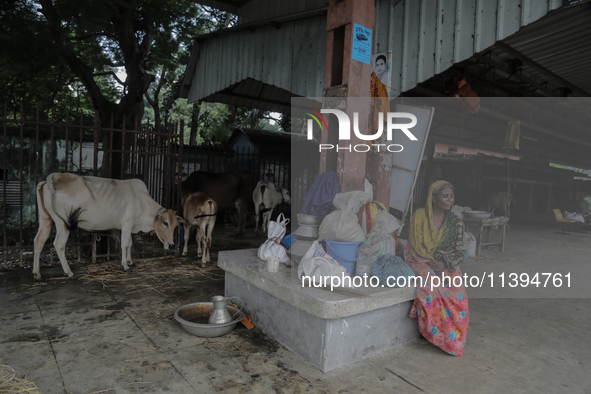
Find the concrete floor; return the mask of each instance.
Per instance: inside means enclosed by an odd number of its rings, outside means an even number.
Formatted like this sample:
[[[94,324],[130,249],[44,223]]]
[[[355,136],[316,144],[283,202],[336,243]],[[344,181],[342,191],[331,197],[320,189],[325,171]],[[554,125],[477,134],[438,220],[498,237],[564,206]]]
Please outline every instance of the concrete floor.
[[[203,270],[186,259],[165,258],[148,260],[129,274],[122,273],[118,262],[73,266],[78,281],[62,279],[60,267],[43,269],[46,282],[34,283],[29,270],[0,274],[0,364],[8,364],[36,383],[43,393],[333,393],[591,393],[591,306],[585,288],[590,279],[591,234],[558,235],[554,224],[512,224],[507,233],[506,251],[502,253],[495,247],[486,248],[481,255],[464,262],[462,270],[472,276],[486,272],[562,272],[572,268],[571,289],[551,289],[543,294],[520,292],[490,294],[481,289],[467,290],[470,301],[470,325],[464,357],[451,357],[429,343],[418,341],[406,344],[343,368],[324,374],[256,329],[246,330],[240,323],[235,330],[223,337],[207,339],[188,335],[172,317],[176,307],[190,302],[207,301],[210,296],[223,293],[223,272],[214,266]],[[214,235],[214,248],[226,249],[230,242]],[[247,238],[240,246],[258,243],[259,239]],[[545,298],[521,298],[525,295]]]

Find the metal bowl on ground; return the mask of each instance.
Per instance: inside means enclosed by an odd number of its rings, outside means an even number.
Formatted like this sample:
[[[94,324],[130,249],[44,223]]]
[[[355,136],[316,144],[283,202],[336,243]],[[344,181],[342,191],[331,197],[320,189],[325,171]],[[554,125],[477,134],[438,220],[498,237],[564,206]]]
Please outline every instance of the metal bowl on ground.
[[[297,221],[299,224],[303,224],[319,226],[321,224],[322,220],[322,219],[317,217],[305,214],[297,214]]]
[[[467,210],[462,212],[465,218],[471,218],[482,219],[489,218],[492,216],[492,212],[484,211],[479,211]]]
[[[229,305],[227,307],[228,311],[233,319],[230,323],[216,325],[208,323],[209,318],[214,310],[214,306],[212,302],[199,302],[182,306],[177,309],[174,314],[174,318],[179,322],[186,331],[193,335],[200,337],[216,337],[224,335],[233,330],[237,323],[241,321],[244,317],[244,313],[237,308]]]

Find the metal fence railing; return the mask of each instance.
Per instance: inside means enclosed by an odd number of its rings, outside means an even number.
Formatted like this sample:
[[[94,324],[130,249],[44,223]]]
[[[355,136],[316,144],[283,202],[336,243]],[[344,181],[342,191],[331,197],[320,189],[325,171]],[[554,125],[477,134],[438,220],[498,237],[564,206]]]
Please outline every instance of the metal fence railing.
[[[96,112],[90,115],[74,114],[67,111],[61,120],[52,119],[48,120],[41,119],[39,110],[32,118],[22,114],[8,116],[6,106],[0,117],[0,224],[0,263],[17,262],[24,267],[33,263],[34,240],[38,227],[38,218],[35,189],[37,184],[45,179],[51,172],[68,172],[84,175],[110,177],[122,179],[136,178],[144,181],[152,197],[160,204],[168,208],[176,208],[180,202],[180,182],[194,171],[221,172],[237,170],[250,172],[255,183],[263,179],[272,181],[278,186],[290,188],[292,172],[290,156],[271,153],[260,153],[254,148],[240,147],[237,151],[226,145],[207,144],[196,147],[183,145],[184,124],[155,126],[136,124],[133,129],[116,129],[112,124],[106,128]],[[71,234],[66,250],[69,261],[80,260],[91,254],[94,239],[90,233],[78,231]],[[154,254],[159,250],[155,236],[143,234],[134,237],[134,255]],[[43,261],[56,262],[51,235],[44,248]],[[106,247],[97,257],[115,258],[121,251],[109,242]],[[289,216],[290,206],[283,204],[278,208]],[[102,237],[112,235],[104,233]]]

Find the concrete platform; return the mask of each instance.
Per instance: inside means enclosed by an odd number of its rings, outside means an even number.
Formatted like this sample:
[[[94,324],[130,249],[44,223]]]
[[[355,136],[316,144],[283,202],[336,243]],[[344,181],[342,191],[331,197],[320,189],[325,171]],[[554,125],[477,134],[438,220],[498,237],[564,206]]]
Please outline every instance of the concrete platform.
[[[591,304],[588,297],[579,296],[591,281],[589,258],[591,251],[591,235],[574,233],[570,237],[554,233],[559,229],[552,214],[547,221],[530,225],[513,222],[508,230],[505,253],[495,247],[483,249],[482,254],[462,263],[462,271],[468,274],[525,272],[530,266],[541,272],[558,272],[568,261],[582,268],[572,274],[571,293],[556,288],[546,297],[532,298],[521,286],[508,296],[483,298],[475,288],[469,288],[470,323],[466,348],[462,357],[452,357],[427,341],[410,341],[349,365],[324,373],[306,360],[271,339],[256,327],[250,330],[240,324],[229,334],[216,338],[200,338],[188,334],[173,317],[175,309],[188,303],[208,301],[212,295],[224,294],[224,272],[215,265],[202,270],[196,260],[194,242],[189,257],[148,263],[136,260],[136,268],[124,274],[118,259],[109,263],[72,265],[78,281],[65,279],[60,265],[42,268],[45,282],[38,283],[33,280],[30,267],[14,272],[0,272],[0,364],[8,364],[37,384],[43,394],[97,393],[256,394],[396,393],[403,394],[511,393],[520,394],[591,393]],[[215,226],[212,259],[221,250],[253,248],[265,241],[266,236],[233,239],[234,226]],[[110,281],[84,280],[84,273],[91,268],[113,272]]]
[[[418,337],[417,321],[408,317],[415,294],[415,288],[360,287],[348,288],[325,288],[303,287],[294,269],[281,264],[279,272],[271,273],[266,271],[266,263],[258,258],[255,249],[220,252],[217,265],[225,271],[225,296],[238,296],[243,301],[245,311],[262,331],[324,372],[338,368]]]

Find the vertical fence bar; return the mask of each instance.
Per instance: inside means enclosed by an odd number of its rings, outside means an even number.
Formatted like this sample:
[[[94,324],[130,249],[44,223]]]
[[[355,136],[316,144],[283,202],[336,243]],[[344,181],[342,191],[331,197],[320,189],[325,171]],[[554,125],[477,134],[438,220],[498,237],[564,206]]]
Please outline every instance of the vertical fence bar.
[[[65,135],[65,170],[67,173],[69,168],[68,165],[68,138],[69,130],[68,126],[69,122],[69,108],[67,108],[66,111],[66,116]]]
[[[176,206],[180,206],[181,200],[182,177],[183,171],[183,159],[184,137],[184,119],[181,119],[180,123],[179,138],[179,147],[178,151],[179,157],[178,156],[179,168],[179,173],[177,179],[177,197],[175,202]],[[179,233],[180,235],[180,230]],[[179,244],[180,246],[180,241]]]
[[[50,120],[50,157],[49,169],[49,173],[52,173],[54,170],[54,159],[56,155],[56,153],[54,147],[56,143],[55,141],[54,128],[54,123],[55,109],[52,109],[52,114]]]
[[[138,138],[138,134],[140,133],[134,133],[133,147],[131,150],[131,178],[135,178],[137,174],[136,167],[136,163],[139,159],[139,152],[137,148]],[[136,125],[136,131],[137,129],[137,123]]]
[[[143,171],[143,179],[146,184],[148,184],[148,167],[149,147],[149,133],[148,135],[149,130],[149,126],[148,126],[145,135],[144,133],[145,143],[145,149],[143,157],[144,170]]]
[[[4,106],[3,127],[3,172],[2,176],[3,184],[3,203],[2,207],[3,213],[3,245],[6,249],[7,245],[7,227],[6,223],[7,213],[7,187],[8,183],[7,158],[7,105],[5,102]],[[7,249],[4,250],[4,262],[8,261],[7,260]]]
[[[42,156],[39,151],[40,151],[40,147],[39,134],[40,133],[39,126],[39,110],[36,114],[35,133],[35,163],[34,167],[35,175],[35,187],[39,182],[39,170],[43,168],[42,163],[39,166],[39,161],[42,160]],[[36,224],[38,227],[39,221],[39,213],[36,208]]]
[[[121,142],[122,140],[121,147],[121,159],[120,178],[118,179],[124,179],[125,167],[125,152],[125,148],[126,138],[125,140],[126,132],[126,115],[124,115],[123,118],[123,127],[121,135]]]
[[[22,196],[23,182],[23,144],[24,122],[25,122],[24,115],[24,107],[21,103],[21,107],[20,120],[21,120],[20,127],[20,135],[19,158],[19,211],[20,218],[19,239],[19,243],[22,244],[23,238],[23,234],[22,230],[23,226],[23,200]],[[22,249],[21,251],[21,264],[22,262]]]
[[[99,128],[99,111],[95,109],[94,126],[94,148],[93,157],[94,161],[93,162],[93,176],[97,176],[98,174],[97,168],[98,162],[98,150]]]
[[[126,132],[122,130],[122,134],[121,136],[122,140],[121,149],[120,178],[118,179],[126,179],[124,178],[125,172],[125,152],[126,154],[125,146],[125,142]]]
[[[108,154],[108,167],[107,165],[108,171],[110,177],[113,172],[113,163],[114,137],[115,133],[114,126],[114,114],[111,114],[110,119],[110,130],[108,131],[109,135],[109,146],[103,146],[103,159],[106,160],[107,158],[107,152]]]
[[[78,171],[81,176],[82,174],[82,170],[83,162],[82,164],[83,156],[83,129],[84,131],[83,124],[83,114],[81,111],[80,116],[80,127],[79,134],[80,138],[79,153],[79,166]]]

